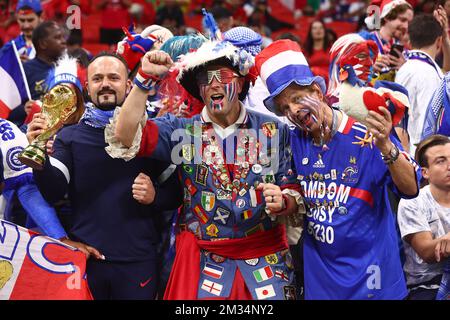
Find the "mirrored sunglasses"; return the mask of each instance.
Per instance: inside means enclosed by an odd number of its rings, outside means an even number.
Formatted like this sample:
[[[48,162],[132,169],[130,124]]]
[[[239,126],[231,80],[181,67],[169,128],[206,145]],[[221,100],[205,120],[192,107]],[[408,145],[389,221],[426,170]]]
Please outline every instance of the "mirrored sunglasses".
[[[227,84],[232,82],[233,78],[238,77],[239,77],[239,75],[228,69],[219,69],[217,70],[211,70],[200,72],[197,74],[196,78],[199,85],[207,85],[211,84],[214,77],[218,80],[217,81],[223,84]]]

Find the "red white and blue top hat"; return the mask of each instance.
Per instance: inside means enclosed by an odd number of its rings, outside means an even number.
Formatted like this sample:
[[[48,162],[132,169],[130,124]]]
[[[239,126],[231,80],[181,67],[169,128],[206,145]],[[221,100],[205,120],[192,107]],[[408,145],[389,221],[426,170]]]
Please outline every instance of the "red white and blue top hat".
[[[278,115],[283,115],[277,110],[274,99],[277,96],[293,82],[301,86],[308,86],[316,82],[325,95],[326,87],[324,79],[319,76],[314,76],[304,56],[298,43],[290,40],[279,40],[274,42],[267,47],[257,56],[255,61],[257,69],[261,78],[269,90],[270,96],[263,101],[268,110]]]

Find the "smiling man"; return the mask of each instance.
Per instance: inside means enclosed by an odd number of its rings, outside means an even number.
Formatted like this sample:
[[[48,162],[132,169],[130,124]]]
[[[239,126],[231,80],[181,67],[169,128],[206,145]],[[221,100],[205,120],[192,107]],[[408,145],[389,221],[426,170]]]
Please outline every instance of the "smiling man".
[[[88,68],[86,85],[91,101],[85,105],[86,109],[79,123],[62,128],[58,133],[54,143],[52,156],[48,158],[42,171],[33,170],[33,175],[40,190],[46,199],[53,202],[62,199],[67,192],[72,206],[73,224],[64,242],[77,247],[91,257],[87,262],[87,271],[89,287],[95,299],[155,299],[158,280],[156,248],[158,237],[153,216],[161,211],[178,207],[181,197],[176,179],[165,184],[171,189],[166,192],[156,186],[156,193],[149,179],[142,176],[143,172],[155,182],[168,165],[158,161],[141,158],[127,162],[111,158],[105,149],[105,127],[112,116],[115,107],[120,107],[131,87],[131,82],[128,78],[128,67],[122,57],[108,53],[102,53],[93,58]],[[28,135],[31,140],[46,127],[45,116],[36,113],[28,128]],[[164,195],[170,196],[164,201]],[[144,184],[141,179],[148,179]]]
[[[227,42],[208,42],[204,44],[195,52],[187,54],[179,64],[173,66],[170,57],[162,51],[149,52],[144,57],[139,75],[135,80],[136,85],[125,102],[117,120],[116,137],[109,142],[115,147],[117,140],[125,145],[124,152],[129,149],[139,150],[139,155],[170,161],[178,164],[179,175],[185,187],[184,210],[178,221],[176,255],[172,271],[165,294],[165,299],[295,299],[292,259],[288,250],[285,227],[274,218],[278,215],[296,214],[302,201],[295,183],[296,175],[291,165],[291,156],[287,143],[287,127],[270,117],[246,109],[240,101],[246,96],[249,83],[248,73],[253,64],[253,57],[245,51],[241,51]],[[172,66],[178,73],[178,81],[193,96],[205,103],[202,113],[190,119],[180,119],[170,115],[145,122],[142,131],[140,124],[145,108],[145,102],[150,90],[158,78],[166,74]]]
[[[377,16],[376,12],[365,19],[367,26],[372,30],[376,28],[376,23],[382,23],[380,28],[371,32],[362,32],[361,34],[365,39],[375,41],[378,47],[379,53],[378,59],[374,65],[374,70],[378,75],[377,80],[383,80],[394,81],[395,73],[405,62],[401,48],[407,43],[405,36],[407,36],[409,22],[413,19],[414,14],[412,6],[406,0],[373,0],[371,4],[381,7]],[[396,48],[394,45],[402,45]]]
[[[32,42],[32,35],[33,31],[38,25],[41,21],[42,6],[41,5],[40,0],[21,0],[17,2],[16,10],[17,22],[19,26],[21,33],[19,36],[7,43],[1,48],[0,52],[0,56],[3,50],[7,50],[12,44],[12,41],[14,41],[19,54],[22,60],[25,61],[35,58],[36,52]]]

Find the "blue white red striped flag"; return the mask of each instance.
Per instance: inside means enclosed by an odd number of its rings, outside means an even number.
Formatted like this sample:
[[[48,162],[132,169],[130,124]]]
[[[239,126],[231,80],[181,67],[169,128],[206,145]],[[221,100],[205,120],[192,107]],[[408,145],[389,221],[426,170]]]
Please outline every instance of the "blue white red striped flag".
[[[0,81],[1,85],[0,96],[0,117],[6,119],[11,111],[22,104],[31,99],[29,90],[23,67],[14,42],[13,40],[11,47],[7,50],[4,50],[0,58]]]

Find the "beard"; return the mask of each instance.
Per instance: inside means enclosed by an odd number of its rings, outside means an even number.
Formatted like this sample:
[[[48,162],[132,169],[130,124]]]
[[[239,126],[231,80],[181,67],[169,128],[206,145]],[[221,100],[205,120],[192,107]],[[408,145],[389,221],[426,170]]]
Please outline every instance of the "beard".
[[[118,104],[117,103],[117,93],[111,90],[103,90],[105,91],[100,91],[97,96],[96,102],[94,103],[96,107],[104,111],[110,111],[115,109]],[[113,96],[113,99],[103,100],[100,103],[101,97],[101,96],[106,93],[107,93],[111,96]]]

